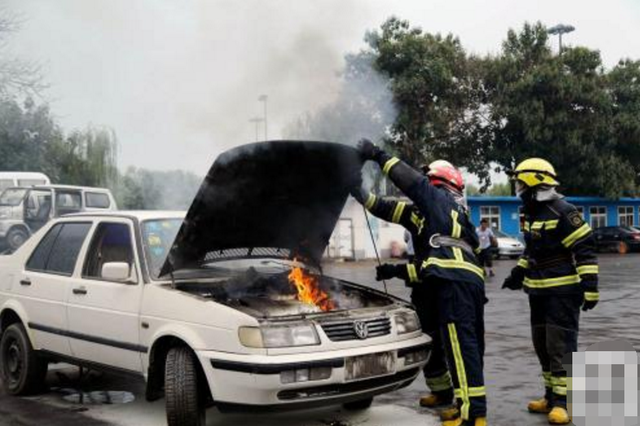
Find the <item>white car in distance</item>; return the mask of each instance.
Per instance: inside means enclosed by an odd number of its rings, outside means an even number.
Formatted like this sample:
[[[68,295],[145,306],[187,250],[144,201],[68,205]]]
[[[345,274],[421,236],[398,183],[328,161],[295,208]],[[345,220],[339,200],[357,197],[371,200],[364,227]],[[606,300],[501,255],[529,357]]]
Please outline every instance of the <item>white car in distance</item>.
[[[408,303],[363,286],[322,275],[319,262],[351,185],[338,173],[328,177],[314,172],[353,154],[352,149],[327,143],[263,143],[225,154],[214,164],[188,213],[156,212],[125,212],[81,213],[52,220],[13,254],[0,258],[0,372],[6,392],[17,396],[42,390],[48,363],[63,361],[96,369],[115,370],[146,377],[148,401],[165,397],[169,426],[204,425],[206,408],[215,405],[221,410],[276,410],[338,404],[354,409],[368,408],[374,396],[410,385],[427,361],[431,340],[421,332],[418,317]],[[281,161],[297,161],[297,165],[277,174]],[[229,189],[242,196],[227,197]],[[236,170],[245,170],[240,180]]]

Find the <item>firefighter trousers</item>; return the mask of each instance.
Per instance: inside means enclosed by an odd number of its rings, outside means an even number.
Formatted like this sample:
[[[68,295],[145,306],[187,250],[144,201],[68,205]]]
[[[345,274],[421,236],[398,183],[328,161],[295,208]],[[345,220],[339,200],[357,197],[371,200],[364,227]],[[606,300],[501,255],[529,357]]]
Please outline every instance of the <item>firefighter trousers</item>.
[[[463,420],[474,419],[478,417],[485,417],[487,409],[483,370],[484,364],[483,360],[485,348],[484,337],[484,305],[487,300],[485,296],[484,283],[480,282],[455,282],[442,280],[435,282],[438,308],[438,322],[448,365],[451,373],[457,403]]]
[[[433,394],[437,395],[442,401],[452,401],[454,397],[454,392],[452,382],[452,378],[448,368],[447,362],[438,320],[438,306],[434,288],[425,283],[417,283],[412,290],[411,297],[412,302],[416,308],[421,324],[423,332],[429,336],[432,340],[432,347],[429,359],[423,370],[427,386]]]
[[[551,406],[556,406],[566,408],[567,400],[567,374],[563,362],[564,354],[576,352],[578,348],[578,339],[580,310],[583,300],[583,294],[566,294],[564,295],[529,295],[533,344],[541,366],[545,387],[545,398],[549,401]]]

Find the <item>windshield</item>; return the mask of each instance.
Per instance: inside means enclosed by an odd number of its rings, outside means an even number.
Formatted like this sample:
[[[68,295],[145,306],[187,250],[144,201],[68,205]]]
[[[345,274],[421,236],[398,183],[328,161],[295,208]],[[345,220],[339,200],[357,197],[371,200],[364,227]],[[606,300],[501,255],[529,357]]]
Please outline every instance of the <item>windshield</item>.
[[[494,228],[493,227],[493,232],[496,238],[512,238],[511,236],[501,231]]]
[[[150,220],[142,222],[142,231],[143,245],[148,265],[149,271],[153,279],[158,279],[160,271],[166,259],[166,257],[174,241],[183,221],[182,219],[159,219],[157,220]]]
[[[6,189],[0,196],[0,205],[7,206],[18,206],[23,200],[26,194],[27,190],[25,189]]]

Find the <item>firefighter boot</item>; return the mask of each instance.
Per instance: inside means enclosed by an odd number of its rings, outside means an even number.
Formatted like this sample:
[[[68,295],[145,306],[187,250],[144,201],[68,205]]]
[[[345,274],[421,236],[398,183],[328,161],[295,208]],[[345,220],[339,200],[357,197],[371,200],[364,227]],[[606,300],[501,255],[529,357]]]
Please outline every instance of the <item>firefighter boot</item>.
[[[443,422],[442,426],[487,426],[486,417],[480,417],[466,421],[460,418],[454,420],[448,421]]]
[[[446,396],[440,393],[431,393],[427,395],[420,398],[420,406],[427,408],[433,408],[451,404],[453,397],[451,394]]]
[[[549,401],[545,398],[541,398],[543,399],[536,400],[529,402],[528,407],[528,411],[531,413],[547,414],[550,413],[551,409],[549,406]]]
[[[460,417],[460,411],[458,407],[456,406],[452,406],[446,408],[439,412],[440,419],[443,421],[447,421],[454,420]]]
[[[557,425],[565,425],[570,423],[570,418],[568,413],[566,409],[562,407],[554,407],[548,415],[548,420],[550,424]]]

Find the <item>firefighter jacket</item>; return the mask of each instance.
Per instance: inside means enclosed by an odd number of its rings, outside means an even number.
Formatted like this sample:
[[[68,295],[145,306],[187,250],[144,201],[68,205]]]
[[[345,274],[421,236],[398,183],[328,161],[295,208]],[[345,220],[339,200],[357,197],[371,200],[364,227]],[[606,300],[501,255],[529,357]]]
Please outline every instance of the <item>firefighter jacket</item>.
[[[516,281],[520,281],[528,294],[540,295],[551,294],[576,294],[584,292],[585,301],[598,301],[598,264],[595,252],[595,244],[591,229],[574,206],[563,199],[559,199],[543,202],[535,201],[524,206],[524,234],[526,246],[525,252],[512,272],[512,276]]]
[[[421,220],[420,241],[428,242],[422,246],[428,251],[420,255],[416,251],[417,264],[407,266],[406,276],[400,276],[412,282],[427,281],[430,277],[453,281],[484,283],[484,271],[480,266],[473,250],[477,251],[479,244],[478,238],[465,207],[458,204],[450,193],[444,189],[433,186],[425,176],[398,159],[380,151],[376,159],[383,171],[406,196],[413,202],[412,209]],[[465,250],[459,247],[444,246],[434,247],[428,243],[436,235],[444,236],[463,241],[471,250]]]

